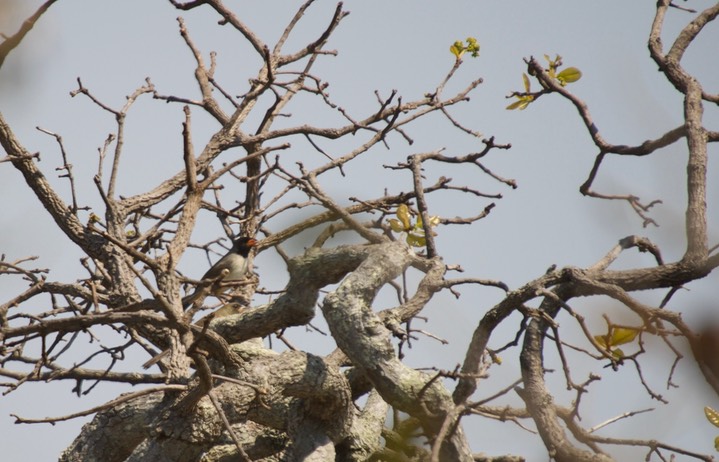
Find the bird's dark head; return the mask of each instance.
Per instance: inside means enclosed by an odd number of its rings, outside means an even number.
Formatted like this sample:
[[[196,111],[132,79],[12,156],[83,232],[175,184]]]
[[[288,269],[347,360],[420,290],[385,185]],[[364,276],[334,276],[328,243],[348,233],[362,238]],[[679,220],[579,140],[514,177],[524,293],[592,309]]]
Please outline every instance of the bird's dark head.
[[[234,241],[233,251],[242,255],[246,257],[249,253],[250,249],[257,244],[257,240],[253,238],[249,237],[241,237]]]

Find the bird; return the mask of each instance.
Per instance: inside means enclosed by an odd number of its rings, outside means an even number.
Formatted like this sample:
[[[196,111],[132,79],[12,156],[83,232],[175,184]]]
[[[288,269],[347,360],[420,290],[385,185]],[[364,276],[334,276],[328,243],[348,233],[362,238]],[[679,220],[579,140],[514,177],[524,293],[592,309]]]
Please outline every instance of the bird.
[[[257,243],[256,239],[248,237],[240,237],[234,241],[233,247],[204,274],[201,279],[205,284],[200,286],[189,296],[183,299],[183,307],[186,308],[197,300],[203,295],[211,294],[217,296],[221,295],[227,288],[227,282],[243,280],[249,270],[249,254],[251,250]],[[210,283],[209,291],[204,288]]]
[[[227,288],[227,283],[242,280],[248,275],[250,268],[250,262],[249,255],[251,250],[257,243],[256,239],[248,237],[240,237],[233,242],[232,248],[203,275],[201,285],[189,296],[183,299],[183,308],[187,309],[191,305],[208,294],[207,288],[209,283],[209,293],[219,297]],[[237,303],[229,303],[210,315],[204,317],[195,324],[201,325],[203,320],[226,316],[237,313]],[[148,369],[168,355],[171,350],[167,349],[156,355],[142,365],[143,369]]]

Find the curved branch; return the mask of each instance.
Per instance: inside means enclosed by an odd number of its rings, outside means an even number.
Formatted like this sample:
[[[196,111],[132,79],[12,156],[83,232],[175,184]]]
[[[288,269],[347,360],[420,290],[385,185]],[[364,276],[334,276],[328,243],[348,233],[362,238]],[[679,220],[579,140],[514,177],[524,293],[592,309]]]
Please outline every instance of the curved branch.
[[[445,419],[454,407],[450,395],[441,383],[433,380],[428,376],[404,365],[397,357],[391,342],[391,334],[372,311],[371,304],[377,292],[381,287],[401,274],[412,262],[415,256],[407,246],[399,242],[394,242],[375,246],[367,258],[357,269],[347,276],[336,290],[326,296],[322,308],[323,314],[338,345],[354,364],[371,381],[385,401],[419,419],[431,439],[438,435]],[[458,426],[443,442],[441,450],[443,460],[471,460],[471,454],[462,430]]]

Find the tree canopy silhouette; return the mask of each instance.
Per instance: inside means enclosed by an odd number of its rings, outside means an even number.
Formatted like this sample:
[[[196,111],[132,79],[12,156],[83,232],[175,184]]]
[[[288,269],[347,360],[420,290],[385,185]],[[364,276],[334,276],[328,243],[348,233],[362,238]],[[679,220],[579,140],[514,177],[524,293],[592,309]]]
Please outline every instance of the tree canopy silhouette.
[[[570,85],[582,77],[581,63],[563,63],[562,57],[527,58],[522,88],[510,93],[508,109],[542,111],[542,101],[553,97],[574,107],[596,150],[595,161],[579,191],[586,196],[626,204],[644,226],[653,225],[652,209],[659,201],[601,191],[594,185],[608,157],[637,156],[648,162],[665,147],[686,144],[685,252],[678,260],[667,260],[659,246],[641,235],[622,236],[590,267],[553,267],[517,288],[483,275],[461,274],[460,262],[445,261],[436,239],[449,226],[463,229],[468,242],[501,203],[502,195],[479,185],[510,191],[518,182],[487,166],[486,161],[512,148],[508,141],[479,133],[472,123],[452,114],[483,83],[479,76],[463,81],[459,69],[481,54],[481,44],[474,36],[446,44],[453,58],[443,78],[418,98],[377,90],[370,110],[355,110],[334,100],[317,64],[331,65],[333,35],[349,12],[339,2],[312,39],[298,45],[295,36],[309,8],[324,8],[310,0],[301,5],[275,42],[269,43],[221,0],[170,1],[183,15],[210,14],[252,53],[244,62],[245,79],[217,77],[225,56],[204,50],[183,18],[178,18],[179,35],[193,60],[197,94],[176,94],[147,79],[118,106],[105,101],[80,77],[70,96],[83,99],[116,124],[100,148],[92,178],[79,178],[73,164],[76,155],[60,134],[41,127],[37,135],[54,137],[63,162],[57,173],[40,161],[46,154],[31,151],[0,112],[0,142],[5,152],[0,168],[23,177],[27,194],[41,203],[65,239],[83,253],[77,264],[86,275],[76,280],[50,277],[46,269],[33,266],[34,256],[0,260],[2,279],[22,280],[25,286],[0,304],[0,370],[6,395],[31,382],[71,381],[78,396],[106,381],[139,386],[103,405],[68,415],[33,419],[15,416],[18,423],[56,422],[80,416],[95,415],[60,458],[65,461],[198,460],[525,460],[518,446],[494,457],[472,452],[482,444],[464,430],[468,418],[514,422],[534,430],[552,459],[559,461],[611,461],[612,446],[637,446],[665,461],[676,454],[707,461],[710,456],[650,438],[603,436],[598,427],[587,428],[580,418],[583,402],[596,399],[591,388],[604,372],[629,367],[651,398],[666,401],[642,372],[648,339],[658,340],[674,355],[665,365],[671,385],[674,368],[687,347],[707,383],[719,393],[718,329],[709,323],[700,333],[691,329],[671,301],[677,291],[719,267],[718,245],[710,245],[707,214],[708,146],[719,138],[703,121],[703,106],[719,104],[719,94],[712,93],[681,63],[686,51],[719,12],[719,4],[691,13],[666,0],[658,1],[648,41],[651,58],[682,100],[684,119],[677,127],[636,145],[615,144],[603,135],[588,106]],[[405,353],[420,336],[431,337],[432,322],[418,329],[423,312],[442,291],[458,296],[467,284],[504,294],[492,307],[471,299],[474,328],[462,365],[419,370],[404,362]],[[126,126],[142,103],[167,105],[182,115],[180,152],[142,153],[144,159],[170,159],[182,167],[133,194],[122,195],[120,183],[132,180],[136,152],[128,152]],[[271,253],[279,267],[260,267],[239,281],[221,280],[228,272],[196,281],[206,267],[185,275],[179,268],[185,255],[203,251],[213,263],[239,235],[258,239],[248,258]],[[425,130],[424,120],[442,120],[477,147],[469,153],[441,149],[412,151],[416,131]],[[606,331],[594,332],[574,303],[585,296],[615,301],[629,314],[621,319],[606,315]],[[335,350],[322,355],[287,340],[285,330],[299,325],[331,336]],[[522,377],[486,399],[477,396],[491,369],[516,360]],[[0,66],[55,3],[47,1],[0,45]],[[557,355],[569,401],[548,382],[545,355]],[[616,259],[631,250],[652,254],[653,264],[617,270]],[[214,220],[225,232],[224,238],[199,242],[193,233],[201,220]],[[446,217],[435,198],[453,202],[458,197],[472,204],[462,216]],[[692,17],[670,41],[663,27],[669,12]],[[261,283],[268,272],[287,272],[286,287],[270,290]],[[207,136],[198,136],[192,122],[209,117],[216,129]],[[90,180],[102,202],[95,207],[77,183]],[[338,185],[370,184],[361,197],[344,195]],[[635,293],[655,290],[663,301],[651,305]],[[467,185],[449,177],[458,168],[472,173]],[[397,293],[393,304],[376,303],[381,291]],[[507,395],[518,395],[522,406],[504,404]],[[574,366],[579,363],[592,369],[583,379]],[[146,371],[139,366],[153,356],[158,362]],[[570,331],[579,332],[581,341],[565,340]],[[328,332],[311,323],[321,315]],[[285,345],[274,349],[263,338]],[[498,335],[500,325],[514,334]],[[709,408],[709,421],[719,421]]]

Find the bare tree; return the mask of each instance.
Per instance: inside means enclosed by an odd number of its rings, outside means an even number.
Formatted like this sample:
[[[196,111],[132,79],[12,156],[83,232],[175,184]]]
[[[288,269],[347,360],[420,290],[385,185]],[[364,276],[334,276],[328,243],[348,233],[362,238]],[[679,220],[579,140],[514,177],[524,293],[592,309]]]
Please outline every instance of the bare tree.
[[[598,375],[577,382],[566,349],[577,351],[600,368],[634,366],[648,393],[660,400],[642,376],[643,340],[657,336],[681,359],[678,344],[689,344],[707,382],[719,393],[713,332],[693,333],[671,306],[672,295],[687,283],[704,277],[719,265],[717,246],[709,247],[707,227],[707,145],[719,137],[702,123],[702,105],[719,101],[681,66],[684,52],[719,11],[719,3],[695,15],[666,50],[660,38],[671,1],[659,0],[649,40],[650,55],[684,100],[685,123],[637,146],[616,145],[604,139],[586,104],[565,86],[580,75],[573,70],[561,74],[561,59],[550,60],[548,67],[529,57],[525,91],[513,93],[521,109],[550,93],[573,103],[599,152],[581,192],[588,196],[627,202],[646,224],[651,224],[650,203],[632,195],[608,195],[591,187],[607,155],[646,157],[676,142],[687,142],[686,252],[679,261],[665,262],[658,247],[640,235],[623,238],[590,268],[553,268],[515,290],[499,280],[449,276],[454,268],[443,261],[434,242],[435,226],[470,225],[487,216],[501,197],[441,176],[428,182],[424,170],[438,174],[458,163],[507,188],[517,184],[485,167],[483,159],[511,146],[484,136],[452,116],[452,107],[467,100],[482,79],[466,82],[460,91],[447,95],[446,88],[468,55],[479,52],[474,39],[452,45],[456,59],[442,80],[419,99],[407,101],[396,92],[376,95],[376,108],[362,115],[334,103],[314,65],[336,53],[327,44],[347,13],[339,3],[324,29],[298,50],[285,46],[313,1],[302,4],[275,44],[269,45],[219,0],[170,1],[180,11],[210,10],[252,48],[262,63],[246,89],[229,88],[214,75],[222,56],[202,52],[182,18],[178,19],[180,35],[195,61],[199,97],[166,94],[149,79],[118,109],[104,102],[79,80],[72,96],[86,98],[116,121],[116,131],[99,150],[100,158],[94,181],[105,208],[102,215],[90,212],[76,190],[70,151],[59,134],[41,130],[55,137],[64,162],[62,174],[72,189],[69,200],[53,188],[38,164],[39,153],[30,153],[0,114],[0,140],[6,155],[0,162],[18,171],[64,235],[84,253],[85,278],[72,282],[53,281],[28,258],[0,262],[0,275],[27,280],[27,289],[0,304],[0,374],[11,381],[2,384],[9,393],[28,382],[74,380],[78,395],[105,381],[146,385],[100,406],[70,415],[36,420],[17,417],[20,423],[50,422],[96,414],[61,458],[66,461],[177,460],[524,460],[510,454],[493,458],[472,454],[461,419],[476,418],[533,422],[551,458],[560,461],[609,461],[608,445],[646,446],[647,457],[680,454],[706,461],[711,457],[656,441],[603,437],[579,424],[580,405]],[[418,371],[403,363],[403,350],[418,332],[411,324],[438,292],[473,283],[507,293],[479,318],[462,367],[452,370]],[[229,236],[255,236],[259,242],[254,252],[275,252],[287,264],[288,285],[266,304],[254,304],[261,276],[253,275],[218,292],[211,290],[218,280],[188,280],[176,267],[191,246],[211,252],[220,242],[192,243],[191,236],[201,210],[215,215]],[[116,190],[122,174],[125,121],[139,98],[175,105],[185,114],[182,129],[184,169],[139,194],[123,197]],[[376,149],[412,145],[414,123],[433,114],[443,117],[462,135],[476,140],[478,150],[466,153],[416,152],[394,165],[375,165],[396,173],[398,192],[372,197],[332,197],[327,186]],[[277,353],[258,340],[271,335],[284,342],[283,331],[291,326],[309,326],[319,307],[338,349],[320,358],[288,343],[285,352]],[[639,325],[620,325],[607,318],[607,334],[593,333],[572,305],[574,298],[596,296],[616,300],[638,317]],[[508,348],[517,348],[522,378],[491,398],[477,402],[475,393],[490,368]],[[432,214],[427,199],[441,194],[471,196],[477,200],[476,213],[446,219]],[[560,355],[567,388],[576,395],[571,404],[561,404],[545,383],[544,355],[549,348]],[[286,109],[297,98],[318,103],[339,122],[329,127],[310,124]],[[165,350],[156,372],[118,370],[127,350],[139,348],[152,357]],[[48,1],[0,46],[0,65],[54,2]],[[650,267],[614,271],[612,265],[623,250],[651,252],[657,264]],[[194,142],[192,120],[199,113],[209,115],[218,126],[206,144]],[[493,332],[515,312],[522,316],[514,338],[492,340],[503,347],[489,349]],[[395,307],[373,310],[374,299],[383,286],[395,289],[398,301]],[[314,236],[313,245],[295,257],[282,250],[302,233]],[[649,290],[667,292],[659,307],[641,303],[632,293]],[[584,344],[566,344],[559,334],[574,327],[586,334]],[[522,409],[496,405],[506,393],[517,393],[526,404]],[[229,205],[221,188],[243,186],[245,199]],[[640,352],[626,356],[617,346],[637,340]],[[559,328],[554,318],[563,311],[576,323]],[[357,243],[337,246],[332,239],[341,232]],[[532,93],[529,80],[537,81],[541,89]],[[202,318],[200,311],[218,309]]]

